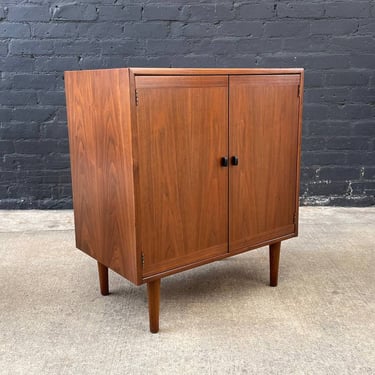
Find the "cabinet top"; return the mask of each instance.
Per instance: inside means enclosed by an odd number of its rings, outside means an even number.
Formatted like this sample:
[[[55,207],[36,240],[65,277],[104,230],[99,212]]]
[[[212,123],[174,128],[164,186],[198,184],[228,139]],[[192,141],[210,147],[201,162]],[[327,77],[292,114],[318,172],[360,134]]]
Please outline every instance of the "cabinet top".
[[[129,70],[129,72],[135,75],[239,75],[274,74],[302,74],[304,70],[303,68],[143,68],[132,67],[128,68],[106,69],[99,69],[95,71],[106,70]]]

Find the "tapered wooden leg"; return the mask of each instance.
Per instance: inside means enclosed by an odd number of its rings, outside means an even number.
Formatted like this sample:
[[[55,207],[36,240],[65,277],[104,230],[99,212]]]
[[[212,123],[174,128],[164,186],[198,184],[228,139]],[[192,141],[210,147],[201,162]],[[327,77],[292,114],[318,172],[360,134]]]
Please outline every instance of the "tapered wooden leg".
[[[279,266],[280,252],[281,242],[276,242],[278,243],[271,244],[269,247],[270,267],[270,286],[276,287],[278,283],[278,276]]]
[[[98,270],[99,276],[100,290],[102,295],[108,295],[109,293],[108,273],[108,268],[102,264],[98,262]]]
[[[159,320],[160,298],[160,279],[156,279],[158,280],[147,282],[148,298],[149,320],[150,329],[151,333],[157,333],[159,330]]]

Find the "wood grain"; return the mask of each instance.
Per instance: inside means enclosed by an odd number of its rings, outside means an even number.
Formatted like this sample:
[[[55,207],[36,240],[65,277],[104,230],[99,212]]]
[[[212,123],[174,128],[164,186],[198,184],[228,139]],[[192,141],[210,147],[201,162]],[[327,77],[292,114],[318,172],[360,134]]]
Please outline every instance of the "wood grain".
[[[232,241],[230,245],[230,250],[231,254],[234,254],[245,251],[250,248],[250,245],[253,245],[270,242],[275,239],[283,237],[289,234],[295,235],[294,230],[295,227],[293,223],[288,225],[279,227],[274,229],[270,229],[269,231],[265,232],[258,233],[254,233],[249,241],[249,237],[245,237]]]
[[[160,300],[160,278],[153,281],[147,282],[148,299],[149,319],[150,333],[157,333],[159,330],[159,322]]]
[[[195,268],[199,266],[207,264],[240,254],[248,251],[257,249],[261,247],[267,246],[273,243],[286,240],[295,237],[295,232],[284,236],[265,241],[249,246],[226,253],[210,257],[210,258],[192,262],[183,266],[178,267],[171,269],[155,274],[148,276],[143,277],[143,281],[146,282],[154,280],[178,273],[187,270]]]
[[[265,68],[130,68],[131,73],[135,75],[150,75],[154,76],[163,75],[230,75],[254,75],[293,74],[301,74],[304,70],[301,68],[271,68],[273,69]]]
[[[135,80],[137,89],[152,88],[169,88],[173,87],[180,88],[193,88],[198,87],[202,88],[213,87],[228,87],[228,80],[220,76],[200,76],[198,80],[196,76],[136,76]]]
[[[188,253],[180,256],[169,259],[168,258],[159,262],[158,263],[158,268],[155,272],[155,266],[146,262],[143,273],[143,277],[146,278],[150,276],[155,275],[155,273],[164,272],[161,270],[172,270],[177,268],[182,265],[186,265],[194,263],[201,260],[210,259],[220,254],[226,253],[228,246],[225,246],[225,251],[223,251],[223,244],[219,244],[209,248],[205,248],[200,250],[188,252]],[[224,231],[227,232],[227,228],[224,228]]]
[[[231,166],[230,171],[229,221],[230,225],[230,251],[234,251],[239,247],[250,246],[261,238],[271,240],[276,230],[278,236],[287,235],[287,231],[278,230],[291,228],[289,233],[294,233],[294,215],[296,211],[298,143],[299,126],[298,115],[299,100],[298,95],[299,75],[273,75],[265,76],[260,76],[231,76],[229,81],[230,99],[229,109],[230,147],[230,155],[236,155],[239,159],[239,166]]]
[[[75,220],[76,246],[106,266],[114,270],[136,284],[140,284],[140,278],[137,274],[133,173],[129,89],[129,73],[127,69],[113,69],[109,70],[65,72],[65,81],[73,191],[73,201]]]
[[[231,77],[230,81],[231,83],[231,87],[237,87],[243,85],[248,87],[265,86],[273,86],[271,87],[280,86],[287,86],[291,85],[298,86],[300,82],[300,74],[282,74],[284,75],[276,74],[270,74],[268,75],[247,75],[239,77]]]
[[[171,274],[266,245],[270,245],[270,285],[277,286],[281,241],[297,235],[299,178],[303,89],[303,69],[167,69],[135,68],[66,72],[65,77],[72,173],[74,210],[77,247],[97,259],[101,293],[108,294],[108,266],[137,285],[147,281],[149,308],[150,331],[155,333],[159,331],[160,278]],[[231,166],[222,167],[220,163],[222,156],[232,160]]]
[[[296,236],[298,235],[299,215],[299,206],[300,184],[301,162],[302,133],[302,125],[303,109],[304,87],[304,70],[302,70],[300,74],[300,79],[299,100],[298,119],[299,123],[298,132],[298,136],[297,159],[297,164],[296,168],[297,170],[296,187],[297,185],[296,194],[296,203],[295,201],[296,207],[295,228],[295,232]]]
[[[137,239],[138,247],[144,254],[144,264],[143,275],[150,275],[178,267],[190,262],[228,252],[228,168],[221,167],[220,158],[227,155],[228,147],[228,135],[227,112],[228,100],[227,77],[203,77],[196,76],[184,81],[184,87],[179,87],[180,77],[168,77],[164,83],[160,85],[160,77],[155,78],[155,84],[148,82],[147,87],[137,86],[138,79],[136,77],[136,87],[138,94],[137,119],[137,155],[134,160],[136,193]],[[207,79],[218,83],[206,87]]]
[[[108,273],[108,267],[105,266],[99,262],[97,262],[98,267],[99,281],[101,294],[104,296],[109,294],[109,290]]]
[[[278,282],[279,264],[280,254],[281,242],[277,242],[275,243],[270,245],[269,248],[269,254],[270,274],[270,286],[275,287],[277,286]]]

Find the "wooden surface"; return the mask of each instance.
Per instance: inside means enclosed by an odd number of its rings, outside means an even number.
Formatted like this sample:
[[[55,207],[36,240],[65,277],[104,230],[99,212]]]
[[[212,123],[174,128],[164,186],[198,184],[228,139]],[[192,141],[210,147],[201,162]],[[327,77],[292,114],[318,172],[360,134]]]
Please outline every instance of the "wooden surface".
[[[269,248],[269,254],[270,274],[270,286],[274,287],[277,286],[278,282],[279,264],[280,254],[281,242],[277,242],[275,243],[270,245]]]
[[[277,286],[281,240],[297,235],[299,176],[301,138],[303,69],[162,69],[136,68],[72,72],[65,73],[76,236],[76,246],[97,260],[101,294],[108,294],[108,266],[137,285],[147,281],[150,331],[155,333],[159,331],[160,278],[178,272],[261,246],[270,245],[270,286]],[[222,167],[221,160],[224,156],[229,159],[229,166]]]
[[[136,284],[140,283],[137,273],[136,262],[135,211],[134,202],[130,110],[129,87],[129,75],[127,69],[112,69],[112,70],[65,72],[65,83],[67,102],[68,124],[71,161],[76,238],[76,246],[106,266],[114,270]]]
[[[300,68],[274,68],[270,69],[266,68],[130,68],[131,73],[135,75],[243,75],[286,74],[301,74],[304,70]]]
[[[299,123],[298,132],[298,137],[297,160],[297,178],[296,185],[297,187],[295,197],[296,210],[295,225],[295,229],[294,229],[296,236],[298,235],[299,215],[299,206],[300,184],[301,157],[302,135],[302,131],[303,109],[304,87],[304,71],[302,70],[300,74],[299,106],[298,113],[298,119]]]
[[[187,76],[136,76],[135,80],[137,89],[152,88],[156,89],[161,88],[194,88],[223,87],[228,88],[228,81],[227,77],[217,76],[201,76],[197,77]]]
[[[149,320],[150,333],[157,333],[159,330],[159,322],[160,300],[160,279],[156,279],[158,280],[151,281],[147,283],[148,298]]]
[[[287,235],[279,237],[275,237],[274,239],[268,239],[250,246],[245,246],[242,248],[238,248],[234,251],[229,252],[207,258],[189,263],[185,265],[174,268],[169,269],[156,274],[152,274],[143,277],[143,281],[146,282],[154,280],[178,273],[187,270],[195,268],[199,266],[211,263],[215,261],[221,260],[229,257],[262,247],[267,246],[278,241],[283,241],[294,237],[296,236],[295,232]]]
[[[143,275],[148,276],[227,252],[228,247],[228,168],[221,167],[220,158],[227,155],[228,147],[228,100],[227,77],[214,77],[185,77],[182,81],[177,77],[150,77],[136,78],[136,89],[138,94],[136,145],[137,154],[134,161],[136,194],[137,240],[139,250],[144,253],[144,262]]]
[[[235,251],[266,239],[271,240],[294,232],[294,217],[296,210],[298,139],[299,132],[298,113],[299,104],[298,89],[300,75],[287,75],[231,76],[229,83],[229,100],[230,155],[236,155],[239,159],[239,166],[231,166],[230,171],[229,223],[230,229],[230,251]]]
[[[99,262],[97,262],[98,268],[99,279],[100,289],[101,294],[104,296],[109,294],[109,290],[108,273],[108,268]]]
[[[296,235],[298,228],[298,191],[301,129],[298,124],[302,119],[302,88],[297,98],[299,82],[303,87],[303,69],[233,69],[131,68],[68,72],[65,74],[77,247],[136,284],[158,278]],[[226,168],[220,166],[221,156],[227,156],[230,160],[233,155],[239,156],[239,165]],[[142,268],[141,255],[143,251],[145,263]],[[229,236],[231,254],[227,253]],[[136,89],[139,102],[136,106]],[[228,179],[232,182],[228,191]],[[297,213],[295,224],[292,218]]]
[[[282,74],[303,74],[304,70],[303,68],[159,68],[137,67],[130,68],[99,69],[91,70],[89,72],[102,72],[124,70],[129,71],[130,75],[139,76],[145,76],[150,75],[154,76],[165,75],[177,75],[181,76],[188,75],[249,75],[259,75]],[[71,71],[74,72],[82,72],[80,71]]]

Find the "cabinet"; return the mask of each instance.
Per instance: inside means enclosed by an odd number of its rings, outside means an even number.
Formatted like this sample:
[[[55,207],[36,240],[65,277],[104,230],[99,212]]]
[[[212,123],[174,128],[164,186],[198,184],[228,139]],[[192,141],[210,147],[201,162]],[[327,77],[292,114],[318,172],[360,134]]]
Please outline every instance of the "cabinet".
[[[303,69],[174,69],[126,68],[65,72],[65,76],[75,224],[76,247],[97,260],[102,295],[108,294],[108,267],[137,285],[148,283],[150,332],[157,332],[159,327],[160,278],[265,245],[270,245],[270,278],[272,287],[277,285],[280,245],[281,241],[297,235],[298,221],[299,170],[303,82]]]

